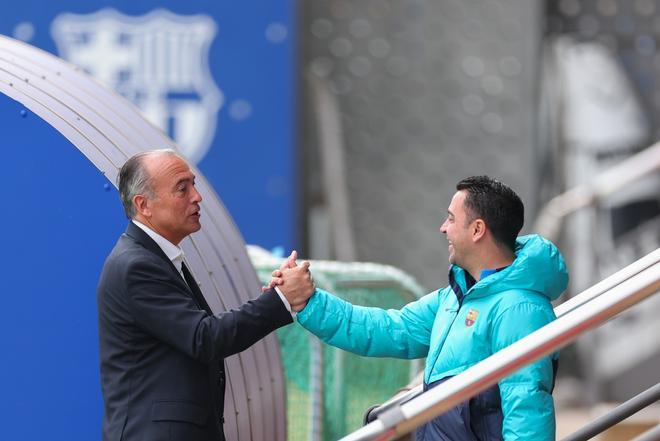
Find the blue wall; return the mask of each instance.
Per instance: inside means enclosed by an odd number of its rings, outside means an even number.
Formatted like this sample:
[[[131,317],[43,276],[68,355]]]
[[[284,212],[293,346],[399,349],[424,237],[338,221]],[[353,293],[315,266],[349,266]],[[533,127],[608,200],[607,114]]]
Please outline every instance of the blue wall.
[[[0,373],[2,440],[100,440],[102,405],[99,378],[95,289],[102,262],[126,224],[115,188],[79,151],[49,125],[8,97],[0,94],[0,128],[3,159],[2,166],[6,192],[0,222],[4,237],[0,261],[4,315],[0,323]],[[102,5],[91,2],[51,2],[28,0],[14,3],[0,15],[0,33],[11,36],[22,35],[31,44],[58,54],[50,29],[54,17],[63,12],[87,14],[109,6],[124,14],[141,17],[159,6],[180,15],[206,14],[213,19],[218,30],[208,53],[212,77],[224,100],[215,118],[217,125],[209,150],[197,165],[216,188],[247,242],[270,248],[280,245],[287,249],[295,247],[296,223],[295,117],[293,2],[218,2],[189,0],[185,2],[116,2]]]
[[[32,0],[15,2],[0,14],[0,34],[16,37],[25,32],[25,23],[33,29],[27,42],[60,56],[53,35],[53,21],[64,14],[90,15],[108,7],[133,19],[146,16],[156,10],[163,9],[183,17],[201,14],[208,15],[215,24],[216,32],[209,50],[208,61],[214,85],[222,92],[222,104],[216,116],[215,134],[209,151],[197,164],[211,182],[236,221],[246,241],[268,247],[282,246],[288,249],[295,245],[297,227],[295,214],[296,206],[295,98],[296,94],[295,61],[295,13],[293,1],[202,1],[198,0],[174,1],[116,1],[104,3],[93,1],[63,1],[51,2]],[[263,221],[264,213],[277,213],[267,216],[267,222]],[[42,141],[35,138],[34,146]]]
[[[99,381],[95,286],[103,261],[125,224],[115,189],[77,149],[45,122],[29,112],[21,118],[22,106],[0,94],[0,112],[2,116],[3,176],[7,192],[2,208],[3,251],[0,255],[0,264],[3,283],[3,318],[0,322],[0,350],[3,356],[0,371],[2,438],[17,440],[85,440],[100,439],[102,404]]]

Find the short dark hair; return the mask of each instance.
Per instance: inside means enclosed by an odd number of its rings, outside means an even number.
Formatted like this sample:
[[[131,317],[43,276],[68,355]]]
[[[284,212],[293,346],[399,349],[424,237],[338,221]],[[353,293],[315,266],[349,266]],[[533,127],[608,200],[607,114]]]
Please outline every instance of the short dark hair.
[[[467,194],[464,201],[469,223],[478,218],[483,220],[492,233],[495,240],[508,247],[511,251],[515,251],[515,241],[524,223],[524,206],[520,198],[511,188],[500,182],[487,176],[473,176],[461,180],[456,186],[457,191],[465,190]]]
[[[128,219],[134,219],[136,212],[133,202],[134,196],[141,194],[153,198],[154,194],[150,181],[150,177],[144,165],[144,158],[151,155],[157,154],[179,156],[173,149],[160,149],[140,152],[134,155],[127,160],[122,167],[117,178],[117,182],[120,198],[126,215]]]

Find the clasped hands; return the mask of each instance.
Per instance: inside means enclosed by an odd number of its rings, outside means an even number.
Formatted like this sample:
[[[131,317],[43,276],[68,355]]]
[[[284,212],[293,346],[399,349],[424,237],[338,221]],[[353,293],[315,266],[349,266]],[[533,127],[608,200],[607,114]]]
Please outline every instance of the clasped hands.
[[[287,259],[284,260],[280,267],[272,272],[272,278],[268,285],[262,288],[262,292],[277,286],[289,303],[293,312],[297,312],[303,309],[314,292],[315,288],[314,282],[309,269],[310,261],[304,261],[297,265],[297,251],[294,250]]]

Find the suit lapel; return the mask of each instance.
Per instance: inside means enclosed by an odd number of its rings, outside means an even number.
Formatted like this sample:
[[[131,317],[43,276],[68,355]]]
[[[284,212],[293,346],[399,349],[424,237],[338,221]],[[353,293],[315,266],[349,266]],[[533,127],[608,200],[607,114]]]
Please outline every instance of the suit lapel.
[[[143,246],[150,251],[162,258],[170,267],[174,271],[178,273],[178,271],[170,260],[157,243],[148,235],[140,228],[131,221],[129,221],[125,234]]]
[[[208,313],[212,315],[213,314],[196,281],[189,270],[184,262],[182,265],[182,270],[185,279],[193,294],[193,297],[196,301],[200,307],[200,309],[204,309]]]
[[[168,265],[170,269],[186,288],[187,293],[195,302],[199,308],[212,314],[210,308],[205,300],[203,295],[197,284],[192,277],[192,274],[190,277],[194,283],[191,283],[181,278],[181,274],[171,261],[156,242],[140,228],[131,221],[129,221],[125,234],[132,239],[163,259],[164,263]]]

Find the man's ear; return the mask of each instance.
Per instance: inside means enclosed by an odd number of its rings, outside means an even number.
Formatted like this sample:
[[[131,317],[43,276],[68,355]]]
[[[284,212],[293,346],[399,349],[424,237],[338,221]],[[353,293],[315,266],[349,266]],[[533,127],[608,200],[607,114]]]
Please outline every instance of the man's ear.
[[[138,214],[139,214],[147,218],[151,216],[151,212],[148,198],[143,195],[138,194],[133,197],[133,204]]]
[[[472,238],[473,242],[476,242],[483,238],[486,233],[486,226],[485,222],[481,219],[476,219],[471,226]]]

